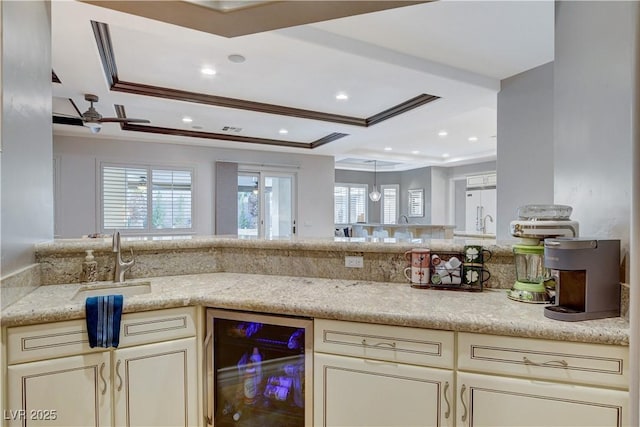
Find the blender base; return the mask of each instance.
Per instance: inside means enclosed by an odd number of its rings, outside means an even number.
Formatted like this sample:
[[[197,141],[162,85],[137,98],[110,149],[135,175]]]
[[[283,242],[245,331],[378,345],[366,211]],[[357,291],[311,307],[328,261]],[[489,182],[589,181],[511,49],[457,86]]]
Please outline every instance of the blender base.
[[[539,284],[525,283],[516,281],[512,289],[507,292],[507,298],[520,302],[540,304],[546,304],[550,303],[550,297],[543,283]]]

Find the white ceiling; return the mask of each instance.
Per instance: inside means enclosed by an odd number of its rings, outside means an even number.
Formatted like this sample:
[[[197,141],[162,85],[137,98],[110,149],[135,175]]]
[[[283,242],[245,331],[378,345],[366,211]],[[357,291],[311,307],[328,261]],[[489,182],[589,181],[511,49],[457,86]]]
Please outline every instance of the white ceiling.
[[[496,100],[501,80],[553,60],[554,1],[438,1],[238,37],[227,38],[74,1],[58,0],[52,2],[52,67],[62,84],[53,83],[54,113],[73,114],[68,105],[54,98],[71,98],[81,112],[87,109],[84,93],[93,93],[101,97],[95,108],[105,116],[115,116],[114,104],[125,105],[127,117],[150,119],[152,126],[192,130],[194,125],[207,132],[228,133],[221,130],[225,125],[243,129],[236,133],[253,137],[310,142],[337,131],[349,135],[314,149],[280,147],[228,141],[123,131],[117,123],[105,123],[100,134],[93,134],[85,127],[54,124],[54,134],[201,145],[227,148],[269,150],[334,156],[340,168],[370,169],[370,164],[360,160],[383,160],[390,163],[388,170],[401,170],[430,165],[450,166],[496,159]],[[194,92],[365,118],[426,92],[441,98],[370,127],[364,127],[192,103],[111,91],[105,77],[90,20],[108,23],[120,80]],[[226,58],[232,53],[246,56],[245,63],[233,63]],[[199,71],[204,65],[216,68],[216,76],[204,76]],[[349,94],[349,101],[336,101],[335,94],[342,91]],[[185,125],[181,117],[190,116],[194,122]],[[286,136],[277,133],[282,127],[290,131]],[[439,130],[447,130],[447,137],[438,137]],[[478,142],[468,142],[469,136],[477,136]]]

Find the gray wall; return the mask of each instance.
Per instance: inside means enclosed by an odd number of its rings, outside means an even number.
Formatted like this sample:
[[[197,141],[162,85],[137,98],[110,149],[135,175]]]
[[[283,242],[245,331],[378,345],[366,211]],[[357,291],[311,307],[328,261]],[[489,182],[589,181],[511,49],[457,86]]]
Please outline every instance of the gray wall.
[[[214,235],[215,205],[215,176],[214,167],[216,161],[237,162],[241,164],[257,163],[256,168],[260,165],[281,165],[283,170],[297,174],[297,205],[298,233],[300,237],[333,237],[333,197],[334,159],[329,156],[315,156],[245,150],[234,150],[170,144],[63,136],[54,136],[53,153],[60,163],[57,207],[60,215],[56,218],[58,234],[62,237],[77,237],[98,231],[98,217],[99,205],[97,199],[98,173],[100,161],[120,163],[134,163],[185,166],[194,168],[194,233],[201,235]]]
[[[512,239],[509,230],[509,222],[516,218],[518,206],[529,204],[548,204],[554,202],[554,174],[553,103],[554,67],[553,63],[548,63],[502,81],[498,97],[497,132],[497,175],[498,179],[497,192],[497,224],[496,233],[498,239]]]
[[[634,38],[637,25],[637,2],[583,2],[561,1],[556,4],[556,31],[554,72],[554,159],[555,202],[574,206],[573,218],[579,222],[581,235],[622,239],[623,256],[629,249],[632,164],[632,101],[635,78],[634,61]]]
[[[49,2],[40,1],[2,1],[0,5],[2,9],[2,61],[1,168],[1,229],[2,233],[1,250],[1,269],[3,277],[34,262],[33,244],[53,239],[53,189],[51,98],[51,55]]]

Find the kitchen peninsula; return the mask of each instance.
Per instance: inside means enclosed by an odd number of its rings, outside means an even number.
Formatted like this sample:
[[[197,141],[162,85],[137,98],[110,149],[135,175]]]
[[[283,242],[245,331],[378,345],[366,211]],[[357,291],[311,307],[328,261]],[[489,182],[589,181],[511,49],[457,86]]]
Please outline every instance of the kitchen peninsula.
[[[492,288],[477,293],[411,288],[401,275],[406,263],[404,252],[414,247],[428,247],[433,250],[459,250],[474,240],[436,240],[414,243],[345,238],[306,240],[263,240],[220,237],[167,240],[122,240],[123,258],[128,259],[132,248],[136,262],[126,283],[113,283],[113,253],[110,239],[74,239],[36,245],[43,284],[2,311],[3,337],[8,354],[8,399],[11,409],[21,407],[21,396],[38,396],[38,390],[66,386],[75,372],[85,370],[92,373],[90,381],[78,379],[75,388],[91,402],[102,402],[113,393],[114,405],[100,403],[101,418],[119,425],[125,416],[137,416],[147,425],[158,425],[146,410],[150,400],[166,398],[167,389],[147,386],[159,370],[172,385],[172,398],[160,407],[157,413],[193,427],[205,425],[196,407],[214,408],[208,397],[199,395],[198,379],[207,349],[201,320],[207,307],[249,314],[257,313],[313,319],[313,422],[306,425],[323,426],[332,418],[339,425],[348,425],[354,396],[382,392],[389,401],[369,417],[400,416],[394,425],[420,425],[433,422],[442,425],[491,425],[496,401],[475,401],[477,393],[497,393],[518,411],[500,413],[510,420],[518,420],[523,407],[538,407],[540,398],[548,401],[558,415],[580,421],[593,416],[604,425],[617,418],[625,425],[628,415],[627,379],[629,324],[623,317],[582,322],[558,322],[544,317],[542,306],[507,300],[504,288],[509,284],[513,268],[510,246],[487,241],[484,247],[491,251]],[[120,349],[90,349],[86,343],[84,296],[102,290],[118,293],[120,285],[124,294],[123,329]],[[100,277],[97,283],[81,283],[84,251],[93,249]],[[412,395],[406,384],[418,386],[432,409],[410,410],[402,406]],[[360,392],[345,397],[335,381],[346,372],[357,372],[347,382]],[[362,256],[364,268],[346,268],[344,256]],[[60,416],[79,406],[74,400],[59,401]],[[377,389],[374,378],[391,379],[389,387]],[[465,423],[468,407],[475,407],[474,424]],[[562,370],[546,361],[560,359],[567,365]],[[125,409],[116,403],[126,397],[130,403]],[[91,411],[75,411],[92,421]],[[559,398],[572,392],[572,402]],[[65,372],[66,380],[52,373]],[[32,386],[30,378],[43,379]]]

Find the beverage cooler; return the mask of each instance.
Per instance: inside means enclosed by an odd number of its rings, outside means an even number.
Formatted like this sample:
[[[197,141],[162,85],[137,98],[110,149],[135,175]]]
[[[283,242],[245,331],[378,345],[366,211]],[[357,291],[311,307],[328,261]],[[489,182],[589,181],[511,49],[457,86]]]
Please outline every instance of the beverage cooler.
[[[312,396],[313,324],[311,319],[268,315],[213,309],[207,309],[206,319],[205,358],[205,412],[207,425],[218,427],[230,426],[239,427],[303,427],[312,425]]]

